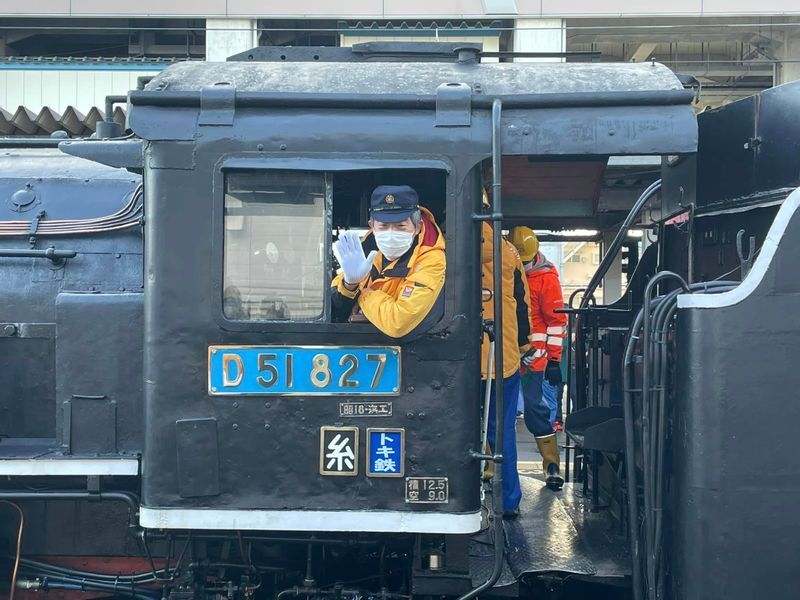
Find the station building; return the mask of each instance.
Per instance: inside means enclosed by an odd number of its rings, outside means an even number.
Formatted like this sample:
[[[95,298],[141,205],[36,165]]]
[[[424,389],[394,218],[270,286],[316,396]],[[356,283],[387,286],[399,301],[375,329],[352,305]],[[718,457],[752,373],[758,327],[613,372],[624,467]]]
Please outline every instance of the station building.
[[[656,60],[684,75],[693,76],[703,85],[702,107],[720,105],[780,83],[800,79],[800,4],[793,0],[691,0],[623,2],[610,0],[347,0],[343,2],[248,0],[144,0],[128,5],[92,0],[6,0],[0,7],[0,103],[4,118],[22,106],[35,116],[46,106],[60,115],[70,107],[87,117],[94,106],[102,110],[105,95],[126,93],[141,75],[153,74],[175,60],[220,60],[258,45],[333,46],[376,40],[481,41],[486,51],[568,53],[560,57],[520,58],[512,60],[558,60],[641,61]]]

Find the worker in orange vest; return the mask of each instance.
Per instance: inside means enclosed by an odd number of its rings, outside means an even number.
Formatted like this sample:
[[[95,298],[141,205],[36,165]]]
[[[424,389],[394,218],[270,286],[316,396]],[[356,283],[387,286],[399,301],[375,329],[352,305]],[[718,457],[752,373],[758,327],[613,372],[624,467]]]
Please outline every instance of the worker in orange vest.
[[[550,416],[550,409],[543,395],[543,384],[544,380],[556,387],[562,383],[560,363],[567,319],[566,314],[554,312],[563,307],[563,297],[557,270],[539,251],[539,242],[533,230],[527,227],[515,227],[510,233],[510,240],[517,250],[524,265],[531,303],[531,330],[530,339],[533,347],[521,357],[523,375],[522,390],[525,405],[524,418],[527,427],[534,436],[543,459],[543,468],[548,489],[559,490],[564,485],[560,472],[560,458],[556,434]]]

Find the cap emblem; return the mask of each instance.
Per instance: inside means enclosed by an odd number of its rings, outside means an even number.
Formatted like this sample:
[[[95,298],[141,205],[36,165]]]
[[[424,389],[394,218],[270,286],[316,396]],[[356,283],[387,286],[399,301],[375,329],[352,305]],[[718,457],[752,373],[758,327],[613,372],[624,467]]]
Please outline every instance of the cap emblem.
[[[385,198],[385,202],[388,204],[392,204],[395,202],[395,198],[392,194],[388,194]]]

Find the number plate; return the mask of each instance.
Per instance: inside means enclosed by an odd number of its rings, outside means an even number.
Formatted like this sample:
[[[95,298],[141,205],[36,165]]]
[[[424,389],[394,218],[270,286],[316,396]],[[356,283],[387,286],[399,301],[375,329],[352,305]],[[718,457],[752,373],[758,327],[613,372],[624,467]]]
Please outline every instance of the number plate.
[[[444,504],[449,502],[449,481],[447,477],[406,477],[405,482],[405,503],[436,504]]]
[[[400,351],[398,347],[266,346],[209,346],[208,375],[209,394],[214,395],[355,395],[387,396],[398,395],[400,388]]]
[[[385,417],[393,415],[393,405],[391,401],[372,402],[362,401],[357,402],[339,402],[339,417]]]

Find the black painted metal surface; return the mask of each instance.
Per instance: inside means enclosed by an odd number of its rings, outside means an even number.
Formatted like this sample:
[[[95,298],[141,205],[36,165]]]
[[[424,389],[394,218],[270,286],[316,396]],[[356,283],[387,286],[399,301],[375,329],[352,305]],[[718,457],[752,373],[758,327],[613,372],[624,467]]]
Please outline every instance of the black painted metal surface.
[[[736,291],[717,297],[717,308],[679,308],[676,339],[678,387],[676,395],[671,476],[675,492],[674,510],[669,527],[675,532],[671,555],[675,598],[711,599],[794,598],[800,579],[797,569],[797,540],[800,535],[800,523],[795,515],[800,493],[797,454],[794,441],[800,422],[800,407],[795,398],[800,384],[800,373],[795,364],[800,351],[800,279],[797,275],[797,261],[800,254],[800,192],[795,192],[783,204],[752,271]],[[758,423],[764,419],[769,424],[766,428]]]
[[[664,186],[662,198],[665,217],[695,204],[700,212],[722,210],[783,200],[790,191],[800,183],[800,156],[797,151],[797,140],[800,136],[800,125],[795,116],[800,106],[800,82],[791,82],[768,90],[717,109],[698,114],[699,138],[697,156],[686,158],[664,168]]]
[[[144,426],[142,381],[143,293],[62,293],[57,296],[56,385],[58,401],[56,416],[58,445],[63,452],[79,454],[89,452],[98,454],[137,453],[142,451]]]
[[[421,62],[425,61],[442,62],[456,62],[459,58],[458,49],[467,50],[474,55],[481,52],[482,43],[450,42],[425,42],[411,43],[373,42],[356,44],[351,47],[282,47],[262,46],[231,56],[226,60],[234,62],[333,62],[341,63],[348,62]]]
[[[38,221],[39,227],[32,237],[28,227],[20,236],[0,236],[0,254],[9,250],[45,250],[50,247],[75,251],[75,256],[56,263],[45,258],[0,256],[0,459],[58,459],[130,456],[143,450],[143,420],[141,394],[142,314],[142,243],[140,226],[102,233],[87,231],[50,237],[40,225],[58,220],[92,220],[116,213],[128,203],[141,179],[138,175],[66,155],[55,148],[32,148],[19,144],[0,151],[0,230],[11,221]],[[138,544],[126,524],[128,508],[114,503],[75,501],[20,501],[26,516],[24,551],[37,554],[138,555]],[[81,479],[52,476],[44,478],[5,477],[1,487],[33,489],[83,486]],[[11,540],[16,534],[14,519],[4,519],[0,527],[0,538]],[[68,406],[72,425],[65,428],[64,414]],[[120,486],[119,482],[104,481],[103,486]]]
[[[800,137],[800,123],[796,117],[800,101],[800,82],[795,81],[766,90],[759,95],[760,103],[758,111],[758,119],[755,143],[755,186],[757,191],[777,190],[783,188],[793,188],[800,184],[800,154],[797,150]]]
[[[755,167],[754,152],[749,146],[751,138],[755,137],[757,116],[757,97],[753,96],[741,100],[716,111],[709,111],[698,118],[699,136],[697,160],[697,170],[700,175],[697,193],[697,202],[699,206],[708,206],[724,200],[751,195],[755,190]]]
[[[53,262],[45,258],[0,256],[0,303],[3,307],[0,323],[0,388],[0,434],[13,438],[30,437],[56,439],[56,410],[66,398],[56,396],[56,341],[59,334],[56,325],[56,297],[64,290],[87,292],[108,291],[142,292],[141,232],[138,227],[120,231],[101,233],[77,233],[66,236],[50,236],[43,232],[42,223],[58,220],[94,219],[115,213],[129,201],[140,179],[137,175],[65,155],[54,148],[34,148],[16,147],[0,151],[0,229],[9,221],[39,222],[38,231],[26,226],[23,234],[14,236],[0,235],[0,252],[13,250],[42,251],[51,246],[76,252],[75,257]],[[93,359],[88,347],[71,349],[70,370],[64,377],[78,377],[92,365]],[[142,438],[140,425],[133,441],[126,442],[126,447],[141,450]],[[101,375],[105,385],[118,378],[116,373],[109,371]],[[98,323],[90,318],[84,323],[81,334]],[[62,332],[60,342],[69,344],[68,333]],[[136,322],[126,324],[135,337]]]
[[[145,398],[148,423],[143,469],[143,502],[149,507],[206,507],[252,509],[329,509],[344,510],[389,509],[413,512],[465,512],[478,510],[478,464],[467,453],[478,447],[478,382],[479,319],[466,316],[479,314],[476,273],[468,269],[455,277],[460,265],[475,264],[478,244],[470,210],[459,210],[455,194],[465,173],[464,158],[457,158],[447,185],[447,240],[464,240],[450,248],[444,319],[427,333],[399,341],[403,366],[401,394],[393,399],[394,415],[365,421],[356,417],[339,417],[338,397],[306,398],[302,396],[251,398],[209,397],[206,364],[209,344],[382,345],[397,343],[369,325],[329,323],[232,323],[222,318],[221,191],[217,166],[221,154],[252,147],[278,122],[254,114],[238,120],[233,140],[228,127],[212,127],[192,146],[163,142],[150,144],[145,163],[192,156],[193,168],[146,169],[147,232],[145,322]],[[319,476],[319,427],[340,424],[362,427],[359,457],[363,474],[364,427],[403,427],[406,431],[406,475],[449,476],[450,499],[447,504],[406,504],[403,480]],[[192,488],[214,489],[209,481],[219,478],[219,494],[199,496],[181,491],[175,423],[188,418],[216,418],[219,466],[206,471],[209,482],[194,484]],[[297,153],[319,149],[320,142],[283,121],[279,129]],[[378,140],[374,132],[364,138],[336,135],[329,149],[367,152]],[[429,129],[423,119],[397,119],[419,135],[414,150],[420,152]],[[476,207],[478,190],[476,186],[458,193],[459,202]],[[319,126],[338,129],[334,118],[319,118]],[[276,155],[264,155],[259,164],[265,168]]]

